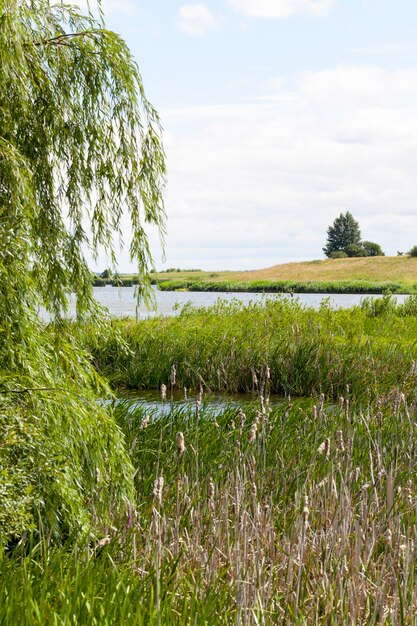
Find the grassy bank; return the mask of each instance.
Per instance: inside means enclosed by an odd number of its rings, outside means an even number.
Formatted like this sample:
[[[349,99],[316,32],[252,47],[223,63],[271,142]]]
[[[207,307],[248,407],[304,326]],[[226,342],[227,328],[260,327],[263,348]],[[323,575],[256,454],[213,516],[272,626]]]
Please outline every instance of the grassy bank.
[[[417,258],[406,256],[396,257],[374,257],[318,260],[296,263],[288,263],[259,270],[245,271],[232,271],[172,270],[152,275],[152,282],[160,285],[161,289],[169,290],[176,289],[204,291],[249,291],[315,293],[380,293],[386,289],[396,293],[411,294],[417,292]],[[131,286],[137,284],[137,277],[133,274],[105,279],[95,276],[95,286],[104,286],[108,284],[116,286]]]
[[[417,284],[417,259],[409,256],[399,256],[395,257],[363,257],[339,259],[326,259],[282,264],[259,270],[241,271],[192,271],[162,272],[158,274],[159,280],[184,280],[213,282],[242,282],[263,280],[274,281],[319,282],[359,281],[383,283],[384,282],[392,282],[401,283],[409,286]]]
[[[397,294],[416,294],[416,285],[394,282],[344,281],[336,281],[320,282],[316,281],[306,282],[266,280],[253,280],[241,281],[225,280],[221,281],[169,280],[161,280],[158,287],[162,291],[234,292],[273,293],[307,293],[336,294],[340,293],[351,294],[380,294],[385,291]]]
[[[169,384],[172,365],[176,366],[177,386],[197,389],[201,384],[205,390],[234,392],[251,391],[263,383],[268,369],[270,390],[275,393],[305,396],[322,393],[331,399],[343,394],[348,384],[354,397],[372,398],[396,389],[411,397],[415,392],[416,372],[412,363],[417,360],[417,298],[412,296],[402,305],[396,305],[392,298],[386,296],[373,301],[365,299],[362,306],[346,310],[333,310],[324,303],[319,311],[305,308],[294,299],[274,298],[260,304],[254,303],[246,307],[236,301],[229,304],[221,301],[213,307],[194,309],[186,306],[178,317],[148,319],[138,323],[133,320],[115,321],[112,333],[105,337],[96,334],[93,327],[88,328],[83,338],[93,355],[95,366],[116,386],[132,388],[159,388],[162,383]],[[119,344],[120,333],[125,343],[124,349]]]
[[[203,405],[193,404],[171,411],[168,403],[159,419],[144,409],[121,404],[114,409],[134,468],[137,505],[120,528],[103,528],[102,536],[76,548],[70,543],[61,548],[50,546],[46,540],[26,551],[19,547],[0,562],[0,623],[6,626],[81,624],[85,626],[179,624],[247,625],[340,624],[414,624],[417,606],[415,545],[416,541],[415,405],[406,404],[400,393],[377,405],[355,404],[346,394],[330,406],[319,397],[283,404],[270,410],[253,405],[240,412],[235,406],[215,415]]]

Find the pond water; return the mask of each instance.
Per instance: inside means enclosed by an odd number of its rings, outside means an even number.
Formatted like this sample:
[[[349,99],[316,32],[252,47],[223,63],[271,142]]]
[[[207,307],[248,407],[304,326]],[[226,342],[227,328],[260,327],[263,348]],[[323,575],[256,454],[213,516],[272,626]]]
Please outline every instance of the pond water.
[[[167,391],[167,400],[162,403],[161,392],[154,390],[139,390],[137,391],[121,392],[117,398],[116,403],[127,403],[130,411],[139,406],[152,415],[158,415],[162,413],[169,414],[172,405],[173,410],[190,411],[195,411],[197,397],[195,392],[188,393],[185,399],[183,392],[176,390],[171,403],[170,390]],[[221,394],[204,394],[201,405],[204,410],[208,409],[211,413],[220,414],[227,409],[238,409],[250,404],[260,404],[259,396],[255,393],[242,393],[238,394],[226,393]],[[269,404],[272,406],[280,405],[288,401],[282,396],[273,394],[269,398]]]
[[[265,295],[257,293],[242,293],[188,292],[168,292],[155,289],[156,307],[155,311],[149,311],[144,304],[139,306],[138,317],[142,319],[154,315],[173,315],[178,314],[182,307],[188,303],[197,306],[210,306],[220,299],[227,301],[237,300],[245,304],[251,302],[261,302],[266,299],[283,298],[291,298],[289,294],[271,294]],[[94,295],[98,302],[105,306],[113,316],[136,316],[135,287],[117,287],[107,286],[94,288]],[[297,294],[293,297],[303,304],[310,307],[319,308],[322,300],[328,298],[333,308],[347,308],[359,304],[365,296],[357,294]],[[394,298],[399,302],[403,302],[408,296],[398,295]],[[70,316],[75,314],[75,302],[71,302]],[[368,296],[372,298],[381,296]]]

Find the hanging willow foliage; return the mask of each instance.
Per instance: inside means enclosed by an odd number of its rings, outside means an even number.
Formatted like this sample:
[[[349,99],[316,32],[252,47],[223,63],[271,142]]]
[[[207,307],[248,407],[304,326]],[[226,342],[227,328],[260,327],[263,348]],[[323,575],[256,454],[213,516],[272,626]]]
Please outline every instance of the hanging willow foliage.
[[[116,266],[117,243],[122,237],[122,221],[130,220],[130,257],[137,265],[141,291],[146,292],[153,263],[145,230],[146,224],[156,225],[163,239],[165,218],[162,194],[166,172],[158,114],[146,98],[138,67],[121,37],[105,29],[102,16],[82,15],[79,8],[56,0],[0,0],[0,441],[0,471],[3,477],[0,493],[0,538],[11,538],[34,526],[39,513],[48,527],[58,534],[62,528],[86,527],[88,521],[100,527],[98,510],[103,519],[123,503],[125,508],[132,495],[129,461],[123,449],[123,439],[110,415],[95,399],[106,390],[91,368],[88,359],[66,329],[64,318],[70,292],[76,293],[79,320],[95,312],[91,275],[84,254],[88,248],[94,255],[103,249]],[[46,331],[39,322],[37,312],[42,305],[54,321]],[[105,479],[98,499],[95,482],[96,468]]]

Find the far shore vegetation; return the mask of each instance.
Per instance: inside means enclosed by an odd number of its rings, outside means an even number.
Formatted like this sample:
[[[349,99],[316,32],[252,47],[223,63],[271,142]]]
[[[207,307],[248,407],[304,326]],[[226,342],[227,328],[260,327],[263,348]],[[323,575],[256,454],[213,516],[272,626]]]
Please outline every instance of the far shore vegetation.
[[[211,291],[225,292],[229,291],[307,293],[358,293],[369,294],[387,291],[394,293],[413,294],[417,292],[417,257],[412,248],[410,254],[393,257],[382,256],[327,259],[277,265],[266,269],[245,271],[204,271],[197,269],[170,268],[152,275],[150,280],[162,290]],[[102,275],[94,275],[94,286],[103,286],[110,284],[117,286],[132,286],[138,282],[134,274],[122,274],[116,277],[104,271]]]

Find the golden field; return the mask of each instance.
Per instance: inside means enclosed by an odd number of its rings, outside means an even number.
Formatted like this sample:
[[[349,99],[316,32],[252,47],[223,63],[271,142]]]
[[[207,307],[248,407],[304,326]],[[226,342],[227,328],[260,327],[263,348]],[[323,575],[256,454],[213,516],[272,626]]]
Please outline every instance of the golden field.
[[[290,280],[307,282],[312,281],[329,281],[360,280],[374,282],[394,281],[411,284],[417,283],[417,258],[406,256],[398,256],[394,257],[363,257],[340,259],[315,260],[306,262],[290,263],[282,264],[259,270],[243,271],[198,271],[162,272],[158,274],[158,279],[181,280],[205,280],[218,282],[222,280],[233,281],[274,280]]]

